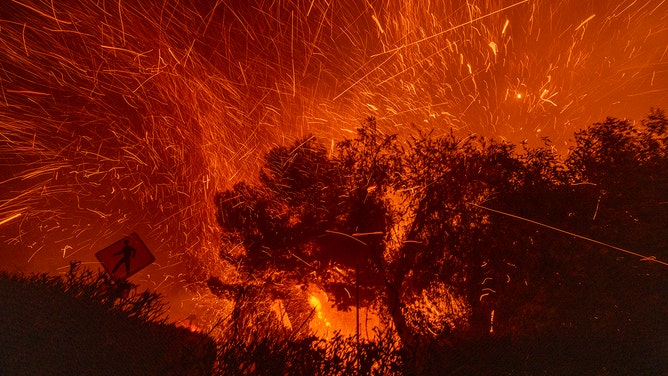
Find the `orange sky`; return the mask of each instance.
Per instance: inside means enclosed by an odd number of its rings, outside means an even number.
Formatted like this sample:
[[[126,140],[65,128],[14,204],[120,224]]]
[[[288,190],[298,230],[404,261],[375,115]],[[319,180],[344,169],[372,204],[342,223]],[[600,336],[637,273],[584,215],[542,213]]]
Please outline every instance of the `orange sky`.
[[[155,263],[132,278],[146,286],[170,290],[220,271],[215,261],[219,246],[212,201],[215,192],[256,174],[265,150],[311,132],[327,143],[350,134],[366,116],[375,116],[383,131],[405,133],[420,127],[465,135],[472,132],[511,140],[536,142],[548,135],[559,150],[566,150],[572,132],[609,115],[639,119],[653,106],[666,107],[668,96],[668,6],[663,0],[624,1],[452,1],[436,3],[414,0],[229,2],[214,5],[209,1],[125,1],[105,10],[91,1],[40,2],[27,0],[4,4],[0,12],[0,125],[0,267],[11,270],[60,272],[74,259],[96,268],[95,252],[130,233],[137,231],[157,258]]]

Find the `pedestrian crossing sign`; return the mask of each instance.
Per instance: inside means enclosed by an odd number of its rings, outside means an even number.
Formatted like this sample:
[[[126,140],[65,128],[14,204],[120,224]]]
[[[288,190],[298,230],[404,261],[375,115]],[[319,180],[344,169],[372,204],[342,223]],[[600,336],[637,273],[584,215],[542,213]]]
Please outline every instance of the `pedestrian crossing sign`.
[[[97,252],[95,255],[107,272],[117,279],[124,279],[128,278],[155,261],[154,257],[146,246],[136,233],[133,233]]]

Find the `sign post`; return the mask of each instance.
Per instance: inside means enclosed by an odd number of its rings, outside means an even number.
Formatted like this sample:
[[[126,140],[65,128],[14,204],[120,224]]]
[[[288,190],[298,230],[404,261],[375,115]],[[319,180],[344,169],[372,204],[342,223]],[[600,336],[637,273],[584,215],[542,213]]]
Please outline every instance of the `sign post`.
[[[116,242],[97,252],[95,255],[107,272],[117,279],[126,279],[155,261],[155,257],[151,253],[148,248],[135,232],[128,236]]]

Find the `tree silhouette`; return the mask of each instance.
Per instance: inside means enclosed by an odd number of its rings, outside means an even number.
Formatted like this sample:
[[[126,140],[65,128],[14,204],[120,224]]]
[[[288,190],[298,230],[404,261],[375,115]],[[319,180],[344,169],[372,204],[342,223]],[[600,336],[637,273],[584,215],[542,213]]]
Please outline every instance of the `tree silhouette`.
[[[451,308],[453,317],[463,318],[468,309],[471,313],[469,323],[480,332],[489,331],[491,311],[501,288],[490,285],[516,274],[525,250],[510,247],[502,241],[490,243],[489,238],[494,226],[488,213],[472,205],[494,200],[496,196],[509,196],[527,184],[538,184],[539,177],[531,177],[511,145],[473,137],[458,139],[453,136],[436,137],[427,133],[419,133],[406,145],[400,144],[395,137],[378,132],[374,119],[370,119],[354,138],[339,143],[333,151],[327,151],[311,137],[299,141],[290,147],[278,147],[269,152],[258,185],[241,183],[217,196],[218,221],[233,243],[242,244],[243,251],[235,256],[226,253],[248,273],[258,275],[267,271],[280,271],[281,278],[298,283],[314,283],[326,290],[339,309],[350,309],[356,303],[350,292],[355,279],[354,270],[359,269],[360,299],[362,305],[380,304],[382,315],[392,322],[405,345],[414,347],[421,342],[420,311],[411,308],[426,295],[428,299],[442,298],[442,304]],[[448,325],[441,325],[431,336],[445,336],[454,329],[455,319]],[[542,175],[548,167],[539,167],[536,160],[532,174]],[[546,177],[543,184],[551,184]]]
[[[595,202],[595,210],[592,216],[592,235],[613,243],[634,248],[640,247],[646,251],[659,256],[667,256],[664,241],[668,225],[668,143],[668,123],[663,112],[659,110],[652,110],[649,116],[639,125],[634,125],[631,121],[608,118],[602,123],[597,123],[585,130],[576,133],[576,146],[572,149],[566,164],[572,172],[574,181],[592,185],[588,201]],[[622,228],[626,231],[612,231]]]
[[[665,261],[668,256],[668,157],[667,150],[668,123],[662,110],[652,110],[646,119],[639,123],[611,118],[591,126],[575,134],[575,144],[565,162],[573,186],[581,187],[571,196],[570,218],[577,218],[577,227],[563,220],[564,227],[570,227],[585,235],[623,249]],[[577,301],[578,309],[570,314],[572,320],[595,327],[605,327],[623,332],[647,320],[654,320],[658,328],[666,329],[665,314],[668,309],[665,303],[666,267],[610,248],[580,242],[573,249],[570,267],[561,267],[562,284],[580,292],[571,296],[571,301]],[[566,306],[569,299],[557,296]]]
[[[262,281],[260,290],[270,299],[285,297],[294,286],[318,285],[341,310],[351,309],[357,302],[354,289],[357,282],[359,305],[376,307],[381,317],[390,322],[418,368],[421,348],[431,343],[449,344],[464,335],[474,338],[496,335],[525,335],[588,323],[603,314],[615,317],[613,296],[648,270],[622,262],[602,245],[582,240],[584,235],[665,258],[668,212],[666,146],[667,123],[663,112],[656,110],[640,125],[611,118],[576,134],[575,144],[564,163],[550,146],[517,149],[515,145],[475,136],[458,138],[453,135],[436,136],[428,132],[418,132],[405,142],[378,130],[375,119],[369,118],[354,137],[327,149],[310,136],[287,147],[276,147],[268,153],[257,184],[240,183],[216,196],[218,221],[229,245],[221,253],[247,281]],[[209,286],[220,294],[247,291],[213,278]],[[659,301],[661,295],[654,290],[664,279],[645,279],[648,296]],[[601,287],[596,283],[613,278],[620,282]],[[582,237],[567,236],[568,232],[577,233]]]

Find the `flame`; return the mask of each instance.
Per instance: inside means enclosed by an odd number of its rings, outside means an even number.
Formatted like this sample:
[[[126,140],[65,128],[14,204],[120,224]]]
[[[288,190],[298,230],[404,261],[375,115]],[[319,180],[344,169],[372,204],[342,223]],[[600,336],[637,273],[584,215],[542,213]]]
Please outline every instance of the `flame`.
[[[117,2],[117,6],[105,7],[94,1],[22,1],[5,1],[0,8],[0,122],[3,126],[0,145],[0,246],[13,251],[2,262],[24,270],[56,271],[73,260],[95,263],[94,252],[132,231],[141,233],[161,266],[149,270],[156,279],[142,275],[152,287],[185,286],[204,276],[227,273],[218,256],[220,246],[212,195],[239,181],[255,178],[267,149],[309,133],[334,144],[370,114],[392,133],[412,132],[416,123],[431,129],[498,136],[517,141],[549,135],[554,143],[568,139],[575,127],[599,120],[602,115],[633,118],[644,115],[649,107],[666,105],[668,77],[665,73],[665,20],[660,13],[665,0],[545,1],[477,2],[434,2],[429,8],[417,0],[390,0],[382,2],[343,1],[278,2],[249,6],[244,2],[172,1]],[[338,328],[341,316],[322,306],[317,296],[309,299],[320,321]]]
[[[313,309],[314,309],[316,314],[316,318],[321,322],[317,323],[323,325],[327,328],[331,327],[331,324],[324,315],[322,309],[322,305],[319,298],[312,294],[311,294],[309,298],[309,303]]]

